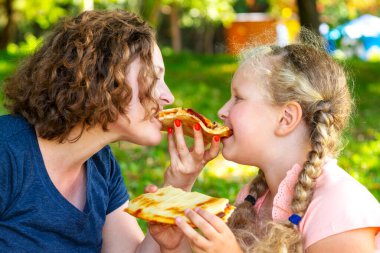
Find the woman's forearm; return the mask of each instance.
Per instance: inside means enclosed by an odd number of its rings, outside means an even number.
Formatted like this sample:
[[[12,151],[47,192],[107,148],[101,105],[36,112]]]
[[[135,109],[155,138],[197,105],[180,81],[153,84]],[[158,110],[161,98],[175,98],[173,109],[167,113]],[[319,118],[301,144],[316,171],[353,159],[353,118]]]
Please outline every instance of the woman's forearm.
[[[135,252],[136,253],[161,253],[160,248],[158,244],[153,238],[148,231],[144,239],[137,248]]]
[[[185,237],[184,237],[181,242],[179,246],[177,248],[173,249],[161,249],[161,253],[192,253],[192,250],[189,243],[188,242]]]

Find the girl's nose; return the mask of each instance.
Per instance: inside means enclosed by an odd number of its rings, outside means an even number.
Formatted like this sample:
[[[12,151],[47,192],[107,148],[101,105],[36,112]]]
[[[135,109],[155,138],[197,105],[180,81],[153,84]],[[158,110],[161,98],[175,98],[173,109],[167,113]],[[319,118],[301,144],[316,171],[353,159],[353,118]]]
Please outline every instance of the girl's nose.
[[[226,102],[223,106],[218,112],[218,116],[221,120],[225,121],[228,117],[229,113],[229,102],[230,101]]]

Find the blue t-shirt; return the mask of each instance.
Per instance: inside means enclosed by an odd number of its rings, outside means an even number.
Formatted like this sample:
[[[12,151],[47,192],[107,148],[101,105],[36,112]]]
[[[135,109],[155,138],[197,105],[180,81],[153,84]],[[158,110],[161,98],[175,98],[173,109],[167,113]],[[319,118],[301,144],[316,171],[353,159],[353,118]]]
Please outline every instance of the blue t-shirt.
[[[46,170],[40,150],[34,128],[22,117],[6,115],[0,117],[0,252],[100,252],[102,244],[102,230],[106,216],[126,202],[129,197],[121,173],[119,166],[114,157],[109,146],[105,147],[89,159],[86,163],[87,170],[86,203],[83,211],[79,210],[63,197],[51,181]]]

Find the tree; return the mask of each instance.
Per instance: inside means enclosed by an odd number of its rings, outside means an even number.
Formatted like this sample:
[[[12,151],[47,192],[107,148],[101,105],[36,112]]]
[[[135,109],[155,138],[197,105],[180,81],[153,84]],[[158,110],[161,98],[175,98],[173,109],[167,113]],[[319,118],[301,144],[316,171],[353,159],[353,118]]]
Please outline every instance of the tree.
[[[14,31],[13,27],[15,26],[14,21],[14,16],[13,1],[11,0],[5,0],[4,6],[5,10],[4,9],[6,19],[6,23],[4,27],[0,32],[0,50],[4,50],[11,39]],[[0,2],[3,6],[3,1]]]
[[[185,0],[162,0],[162,7],[169,16],[171,25],[171,35],[172,45],[175,51],[180,51],[182,46],[182,39],[181,28],[192,28],[196,30],[196,39],[192,38],[192,43],[200,52],[213,53],[213,41],[216,29],[219,25],[228,23],[233,20],[235,13],[233,9],[233,4],[236,0],[191,0],[193,1]]]
[[[316,0],[297,0],[298,12],[299,17],[301,26],[305,27],[314,32],[318,34],[319,34],[319,27],[320,23],[319,18],[319,13],[318,15]]]

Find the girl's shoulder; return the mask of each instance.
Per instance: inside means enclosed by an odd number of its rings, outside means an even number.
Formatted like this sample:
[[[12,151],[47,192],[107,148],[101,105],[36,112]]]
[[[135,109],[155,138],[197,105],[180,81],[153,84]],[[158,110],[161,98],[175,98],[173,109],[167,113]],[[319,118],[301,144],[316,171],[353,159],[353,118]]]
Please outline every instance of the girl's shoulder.
[[[337,165],[336,159],[331,159],[325,165],[321,176],[317,180],[316,186],[313,194],[313,198],[300,224],[300,230],[304,236],[306,248],[317,241],[332,235],[355,229],[370,227],[380,227],[380,204],[376,199],[366,188]]]
[[[334,210],[339,209],[345,209],[349,208],[354,210],[358,209],[361,212],[369,212],[373,210],[372,208],[379,210],[380,205],[374,196],[370,193],[366,187],[359,182],[337,165],[337,161],[334,159],[330,159],[324,166],[322,174],[317,180],[312,201],[316,204],[315,208],[319,206],[328,209],[333,208]]]

